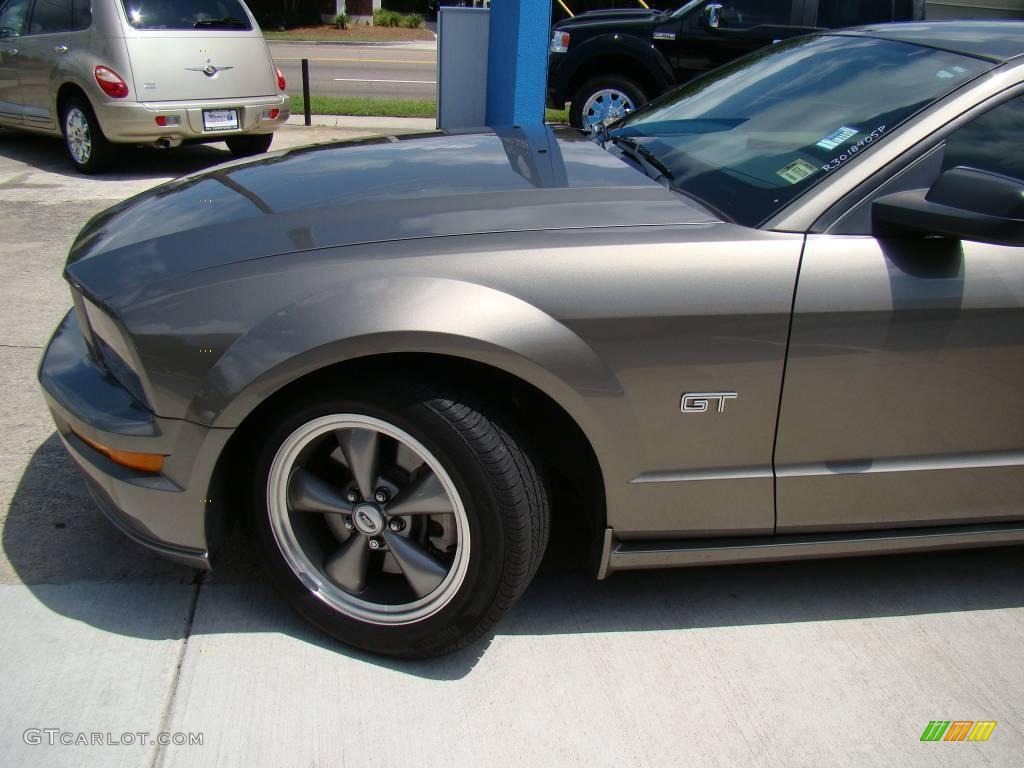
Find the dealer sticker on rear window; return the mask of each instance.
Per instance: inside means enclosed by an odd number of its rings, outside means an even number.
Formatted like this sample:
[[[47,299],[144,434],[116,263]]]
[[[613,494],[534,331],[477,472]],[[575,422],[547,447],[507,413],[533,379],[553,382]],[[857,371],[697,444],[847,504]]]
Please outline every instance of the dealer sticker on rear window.
[[[797,159],[775,173],[791,184],[797,184],[810,176],[818,170],[815,166],[802,159]]]
[[[858,129],[842,126],[831,134],[825,137],[816,143],[816,146],[824,150],[829,151],[834,150],[858,134]]]

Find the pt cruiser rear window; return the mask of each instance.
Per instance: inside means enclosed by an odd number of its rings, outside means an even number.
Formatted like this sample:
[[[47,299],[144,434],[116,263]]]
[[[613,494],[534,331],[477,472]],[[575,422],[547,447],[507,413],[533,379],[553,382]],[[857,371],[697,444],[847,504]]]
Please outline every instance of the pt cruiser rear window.
[[[196,29],[251,30],[252,26],[248,15],[238,0],[122,0],[128,22],[133,28],[143,30],[185,30]]]

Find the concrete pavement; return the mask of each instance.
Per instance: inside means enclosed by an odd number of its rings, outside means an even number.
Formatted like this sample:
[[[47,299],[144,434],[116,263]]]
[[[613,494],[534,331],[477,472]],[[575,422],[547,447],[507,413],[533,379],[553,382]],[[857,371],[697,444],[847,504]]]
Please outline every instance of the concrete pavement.
[[[0,387],[0,539],[0,643],[0,766],[399,766],[826,766],[1020,766],[1024,745],[1024,554],[1020,549],[623,574],[600,584],[549,561],[523,599],[488,640],[450,658],[412,663],[380,659],[339,646],[297,620],[264,583],[243,536],[234,536],[222,566],[208,577],[164,561],[124,539],[93,507],[49,420],[33,376],[41,350],[70,300],[59,273],[70,241],[90,216],[131,193],[229,158],[219,145],[129,153],[111,175],[86,179],[71,172],[56,141],[0,131]],[[987,743],[920,743],[928,721],[993,719],[999,722]],[[342,120],[343,128],[289,126],[276,137],[277,148],[370,131]],[[100,745],[47,745],[44,730],[102,736]],[[160,731],[202,735],[203,745],[149,744]],[[376,128],[391,133],[412,125],[387,123]]]

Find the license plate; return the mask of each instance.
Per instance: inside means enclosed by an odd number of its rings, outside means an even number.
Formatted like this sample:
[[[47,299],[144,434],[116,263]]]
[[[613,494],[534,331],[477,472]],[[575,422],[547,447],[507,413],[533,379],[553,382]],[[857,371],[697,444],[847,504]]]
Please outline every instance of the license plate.
[[[204,110],[203,115],[204,129],[207,131],[214,131],[237,130],[239,127],[238,114],[236,109],[229,109],[225,110]]]

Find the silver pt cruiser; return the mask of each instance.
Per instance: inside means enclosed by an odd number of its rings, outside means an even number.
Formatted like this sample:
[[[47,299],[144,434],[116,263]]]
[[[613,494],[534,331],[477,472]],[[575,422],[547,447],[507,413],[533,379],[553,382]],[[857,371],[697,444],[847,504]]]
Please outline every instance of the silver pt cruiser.
[[[376,652],[421,657],[458,649],[488,631],[525,591],[552,536],[554,558],[589,551],[599,579],[620,570],[1024,543],[1024,24],[947,23],[867,27],[784,42],[688,84],[596,135],[543,127],[359,141],[294,150],[180,179],[114,207],[87,224],[70,251],[66,271],[74,303],[46,350],[39,377],[60,434],[99,505],[128,536],[186,564],[207,568],[228,523],[245,523],[276,587],[305,618],[339,639]]]
[[[275,132],[290,116],[284,76],[275,66],[258,26],[242,0],[0,0],[0,126],[64,136],[72,163],[85,173],[100,171],[110,160],[116,144],[147,144],[169,149],[187,142],[225,141],[236,157],[266,152]]]

